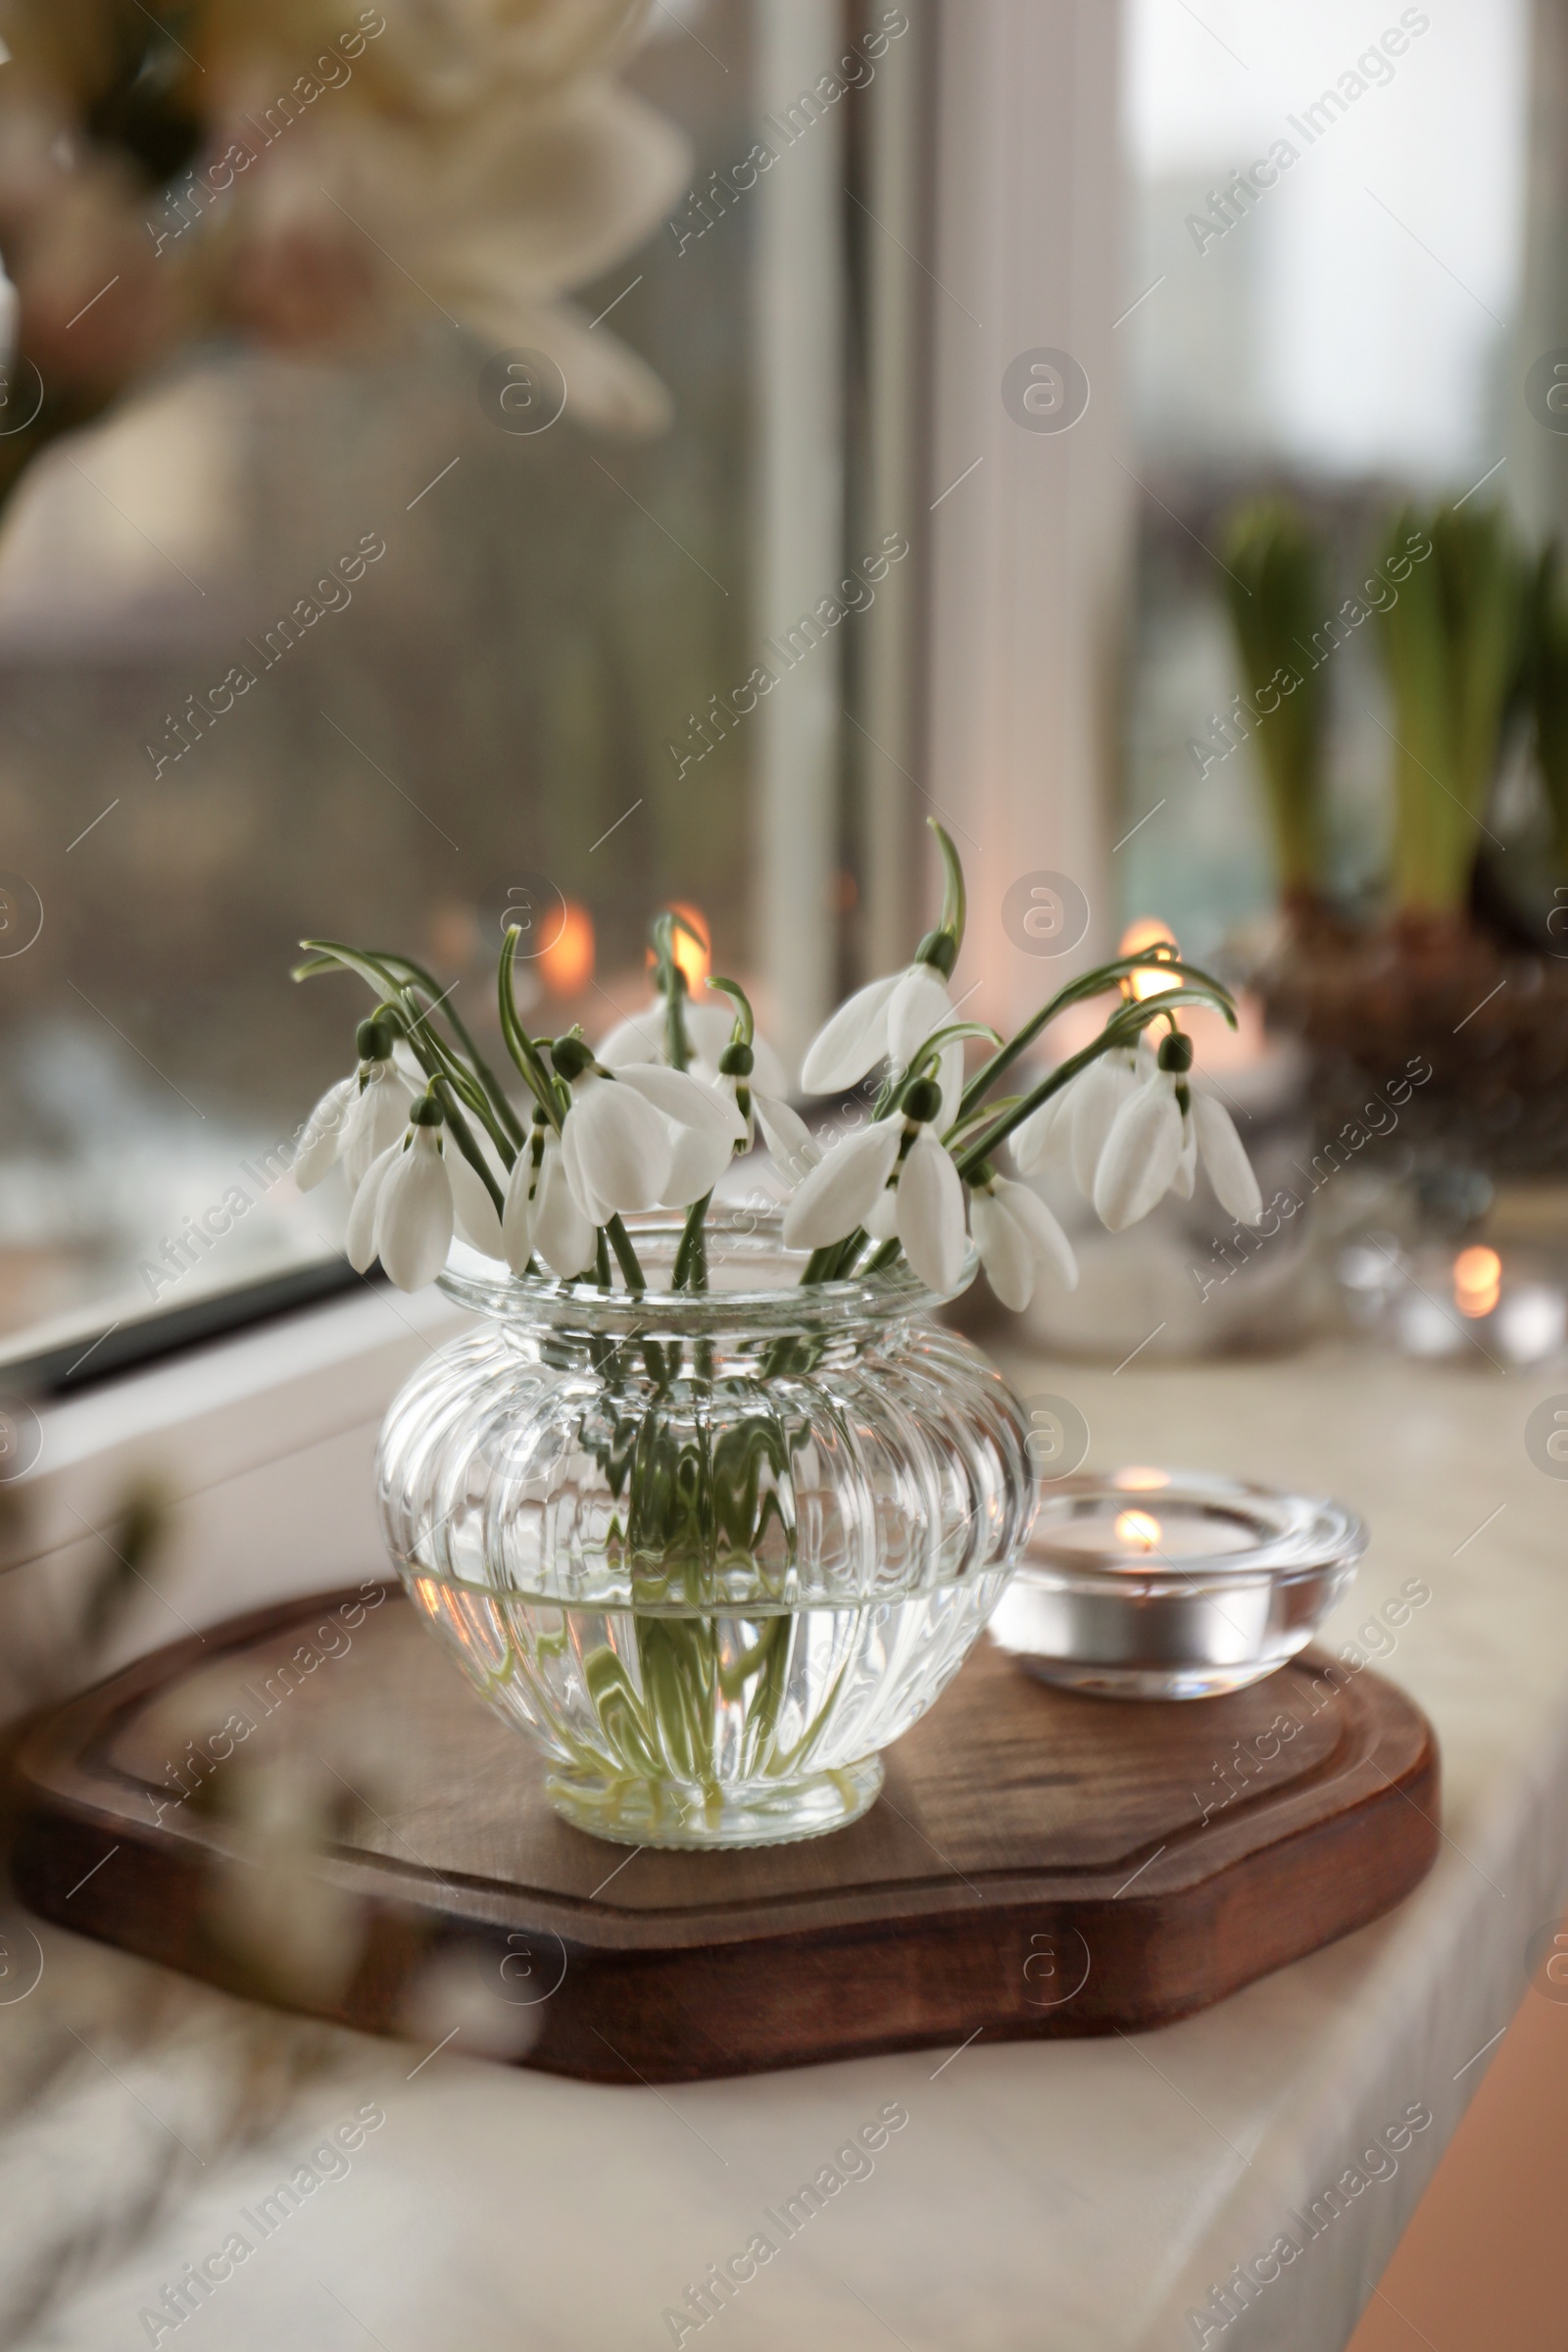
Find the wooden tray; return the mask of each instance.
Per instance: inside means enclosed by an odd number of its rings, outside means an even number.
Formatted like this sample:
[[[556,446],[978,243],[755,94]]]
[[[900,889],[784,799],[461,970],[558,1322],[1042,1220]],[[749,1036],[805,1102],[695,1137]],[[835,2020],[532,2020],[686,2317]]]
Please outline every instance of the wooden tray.
[[[850,1829],[801,1844],[713,1855],[618,1848],[566,1827],[544,1800],[542,1761],[469,1689],[400,1593],[372,1586],[254,1613],[148,1657],[70,1704],[35,1733],[23,1755],[18,1885],[40,1914],[207,1980],[371,2031],[428,2034],[455,2020],[457,2046],[608,2082],[694,2080],[916,2046],[1147,2028],[1182,2017],[1386,1912],[1421,1880],[1438,1850],[1438,1758],[1431,1727],[1408,1697],[1367,1670],[1348,1678],[1311,1651],[1251,1690],[1197,1703],[1138,1704],[1066,1694],[1031,1682],[985,1641],[930,1714],[889,1753],[885,1797]],[[356,1821],[312,1854],[259,1866],[222,1808],[244,1766],[209,1759],[252,1721],[236,1756],[285,1755],[318,1777]],[[355,1927],[342,1966],[297,1980],[265,1972],[232,1934],[236,1887],[277,1959],[332,1945],[331,1918]]]

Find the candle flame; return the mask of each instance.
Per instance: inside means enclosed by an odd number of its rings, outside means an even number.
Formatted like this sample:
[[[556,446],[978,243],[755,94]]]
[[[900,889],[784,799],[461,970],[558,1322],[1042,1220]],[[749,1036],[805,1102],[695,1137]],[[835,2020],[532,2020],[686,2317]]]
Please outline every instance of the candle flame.
[[[1127,1550],[1149,1552],[1159,1547],[1163,1533],[1158,1519],[1148,1513],[1134,1508],[1117,1513],[1112,1530],[1117,1540]]]
[[[563,901],[559,927],[548,943],[537,952],[537,964],[547,987],[553,994],[566,998],[578,994],[593,978],[595,959],[595,935],[593,921],[587,907],[573,901]]]
[[[1124,956],[1139,954],[1145,949],[1163,948],[1173,955],[1180,954],[1174,933],[1159,918],[1137,919],[1124,930],[1119,946],[1119,954]],[[1149,967],[1136,970],[1129,976],[1133,997],[1143,1000],[1178,987],[1179,982],[1162,969],[1157,961]]]
[[[1478,1246],[1462,1250],[1455,1259],[1452,1274],[1455,1302],[1460,1312],[1468,1318],[1478,1319],[1489,1315],[1499,1302],[1501,1283],[1501,1261],[1495,1250]]]

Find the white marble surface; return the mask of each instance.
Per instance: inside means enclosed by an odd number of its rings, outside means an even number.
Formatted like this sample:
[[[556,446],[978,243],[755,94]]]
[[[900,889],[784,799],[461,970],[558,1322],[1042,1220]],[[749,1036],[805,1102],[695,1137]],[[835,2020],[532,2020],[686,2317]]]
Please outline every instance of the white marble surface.
[[[183,1985],[160,2024],[137,2024],[133,1995],[157,1974],[40,1929],[51,1963],[36,1993],[0,2013],[0,2082],[24,2045],[84,2035],[0,2154],[0,2276],[36,2279],[27,2344],[84,2352],[153,2340],[137,2314],[363,2100],[379,2100],[386,2123],[177,2332],[213,2352],[381,2345],[385,2352],[632,2352],[675,2340],[662,2314],[889,2102],[909,2121],[707,2327],[681,2339],[753,2352],[905,2344],[912,2352],[1159,2352],[1206,2340],[1240,2352],[1327,2352],[1343,2345],[1490,2057],[1469,2060],[1506,2025],[1525,1990],[1526,1946],[1568,1886],[1568,1491],[1527,1458],[1523,1425],[1551,1377],[1430,1368],[1328,1349],[1281,1362],[1105,1371],[1014,1362],[1020,1392],[1067,1394],[1089,1418],[1093,1464],[1153,1459],[1329,1491],[1363,1510],[1374,1538],[1357,1585],[1329,1631],[1344,1641],[1412,1575],[1432,1587],[1383,1665],[1432,1715],[1444,1747],[1444,1849],[1428,1883],[1392,1917],[1183,2025],[1132,2040],[971,2047],[663,2090],[588,2087],[443,2055],[294,2029]],[[1410,2105],[1435,2119],[1232,2324],[1204,2331],[1187,2316],[1239,2262],[1250,2263]],[[222,2153],[257,2068],[271,2084],[267,2133]],[[139,2218],[131,2184],[169,2156],[162,2207]],[[313,2054],[315,2074],[266,2077],[285,2047]]]

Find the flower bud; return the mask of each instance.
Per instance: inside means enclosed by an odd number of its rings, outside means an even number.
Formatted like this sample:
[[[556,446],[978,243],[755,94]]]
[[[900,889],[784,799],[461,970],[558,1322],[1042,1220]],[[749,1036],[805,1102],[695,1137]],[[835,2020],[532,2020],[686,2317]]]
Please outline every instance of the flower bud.
[[[752,1047],[741,1042],[733,1042],[725,1048],[719,1058],[718,1067],[720,1074],[740,1078],[750,1077],[754,1071],[755,1055]]]
[[[437,1128],[444,1124],[444,1111],[433,1092],[427,1092],[411,1104],[409,1116],[411,1126]]]
[[[1194,1056],[1191,1038],[1179,1031],[1165,1037],[1158,1050],[1158,1066],[1163,1071],[1184,1074],[1191,1068]]]
[[[555,1040],[550,1049],[555,1071],[569,1083],[581,1076],[592,1064],[594,1057],[592,1051],[580,1036],[566,1034]]]
[[[902,1105],[905,1116],[911,1121],[927,1123],[935,1119],[941,1110],[942,1095],[940,1085],[933,1079],[923,1077],[914,1081],[906,1089]]]

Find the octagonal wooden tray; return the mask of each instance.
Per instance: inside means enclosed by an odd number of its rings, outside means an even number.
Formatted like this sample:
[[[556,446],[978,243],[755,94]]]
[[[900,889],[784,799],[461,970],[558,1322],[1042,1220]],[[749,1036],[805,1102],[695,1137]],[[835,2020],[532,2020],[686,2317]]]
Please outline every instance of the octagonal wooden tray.
[[[851,1829],[801,1844],[716,1855],[617,1848],[565,1826],[546,1802],[541,1759],[473,1694],[399,1592],[374,1584],[251,1614],[148,1657],[70,1704],[36,1731],[20,1759],[18,1885],[42,1915],[211,1982],[371,2031],[408,2033],[488,2054],[606,2082],[690,2080],[918,2046],[1148,2028],[1182,2017],[1388,1911],[1424,1877],[1439,1845],[1437,1743],[1425,1717],[1396,1687],[1309,1652],[1253,1690],[1203,1702],[1148,1705],[1068,1694],[1033,1683],[984,1641],[940,1702],[889,1755],[885,1795]],[[295,1777],[263,1846],[236,1819],[266,1758]]]

